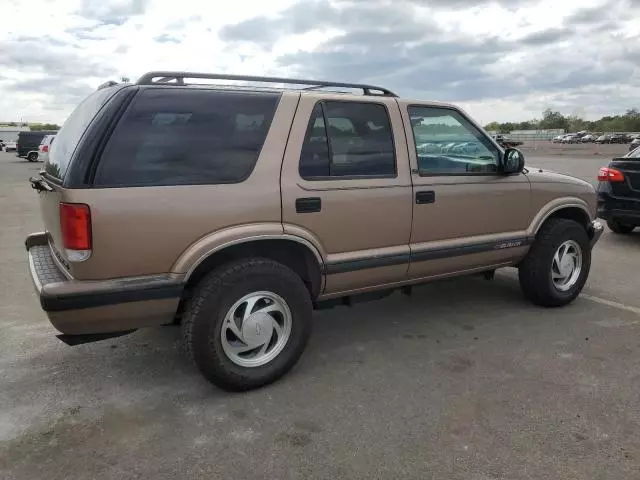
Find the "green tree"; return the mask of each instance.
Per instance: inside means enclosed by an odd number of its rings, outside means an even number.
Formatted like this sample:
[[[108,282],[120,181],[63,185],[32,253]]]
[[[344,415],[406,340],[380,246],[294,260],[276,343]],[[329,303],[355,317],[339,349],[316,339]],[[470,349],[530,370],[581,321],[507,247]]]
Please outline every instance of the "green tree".
[[[554,111],[550,109],[546,109],[543,113],[543,117],[539,123],[539,129],[563,129],[567,130],[569,126],[569,122],[560,112]]]

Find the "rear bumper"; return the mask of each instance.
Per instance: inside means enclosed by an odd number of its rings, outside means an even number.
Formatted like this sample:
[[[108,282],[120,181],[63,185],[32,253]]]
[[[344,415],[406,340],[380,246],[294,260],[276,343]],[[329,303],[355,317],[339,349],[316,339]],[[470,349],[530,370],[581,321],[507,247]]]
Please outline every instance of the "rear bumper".
[[[634,210],[610,209],[602,208],[598,208],[598,217],[606,220],[615,219],[620,221],[624,223],[640,225],[640,211]]]
[[[633,198],[613,196],[608,191],[599,191],[598,196],[597,217],[606,220],[616,219],[624,223],[640,225],[640,200],[637,198]],[[602,188],[608,188],[606,186]]]
[[[25,242],[32,280],[42,308],[47,314],[51,322],[60,332],[71,335],[116,332],[163,324],[173,320],[183,291],[182,277],[173,275],[158,275],[97,281],[81,281],[72,278],[58,266],[48,243],[47,233],[38,233],[28,236]]]

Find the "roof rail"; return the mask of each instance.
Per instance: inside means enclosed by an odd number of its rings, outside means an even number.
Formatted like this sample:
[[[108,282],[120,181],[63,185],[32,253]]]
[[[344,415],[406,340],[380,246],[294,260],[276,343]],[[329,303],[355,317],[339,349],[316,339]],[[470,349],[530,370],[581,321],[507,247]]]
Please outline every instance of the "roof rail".
[[[278,83],[298,85],[311,85],[306,90],[329,87],[333,87],[361,89],[364,95],[385,96],[397,97],[397,95],[389,90],[382,87],[364,84],[296,79],[272,77],[219,74],[198,73],[165,71],[155,71],[144,74],[137,82],[138,85],[153,85],[157,84],[178,85],[187,85],[184,80],[190,78],[257,82],[270,83]]]
[[[97,90],[99,90],[113,86],[118,84],[119,83],[112,80],[110,80],[108,81],[103,83],[98,86]]]

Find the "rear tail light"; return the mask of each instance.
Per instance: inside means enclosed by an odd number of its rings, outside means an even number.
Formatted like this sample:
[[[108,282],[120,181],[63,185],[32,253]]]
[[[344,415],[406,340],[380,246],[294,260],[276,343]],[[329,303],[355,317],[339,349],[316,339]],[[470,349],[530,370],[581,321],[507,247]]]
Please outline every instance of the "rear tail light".
[[[610,182],[614,183],[619,182],[624,182],[625,177],[623,173],[617,169],[606,167],[601,167],[599,171],[598,178],[599,181]]]
[[[48,145],[44,145],[43,147],[42,145],[42,151],[43,153],[47,153],[49,151],[49,147]]]
[[[60,221],[63,244],[69,261],[79,262],[88,259],[91,253],[92,242],[91,221],[91,216],[89,206],[84,204],[60,203]]]

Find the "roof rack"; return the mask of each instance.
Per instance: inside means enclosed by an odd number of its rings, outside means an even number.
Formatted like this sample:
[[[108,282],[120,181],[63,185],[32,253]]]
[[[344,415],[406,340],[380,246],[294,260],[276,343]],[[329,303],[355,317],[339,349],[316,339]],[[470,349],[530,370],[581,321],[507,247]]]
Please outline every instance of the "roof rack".
[[[113,86],[118,84],[119,83],[111,80],[109,81],[107,81],[101,84],[97,87],[97,90],[99,90]]]
[[[187,85],[184,80],[188,78],[241,81],[301,85],[307,85],[311,86],[303,90],[309,90],[328,87],[332,87],[361,89],[364,95],[397,97],[397,95],[389,90],[382,87],[364,84],[296,79],[272,77],[219,74],[196,73],[165,71],[154,71],[144,74],[137,82],[138,85],[155,85],[159,84],[176,85]]]

